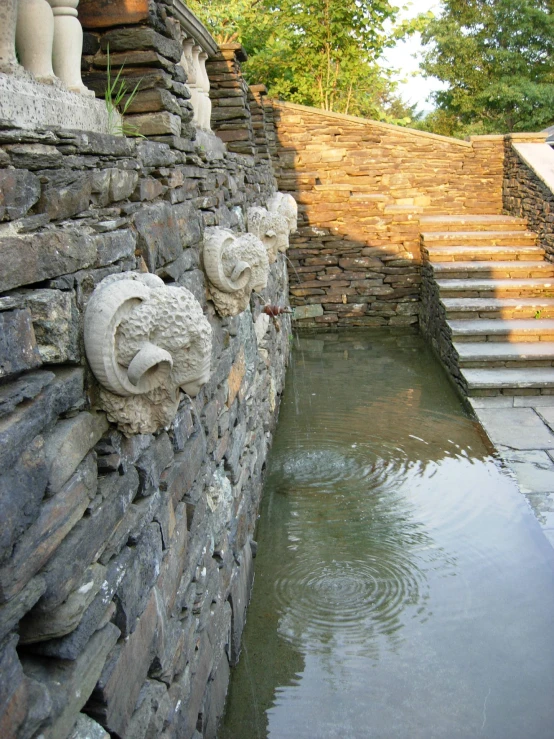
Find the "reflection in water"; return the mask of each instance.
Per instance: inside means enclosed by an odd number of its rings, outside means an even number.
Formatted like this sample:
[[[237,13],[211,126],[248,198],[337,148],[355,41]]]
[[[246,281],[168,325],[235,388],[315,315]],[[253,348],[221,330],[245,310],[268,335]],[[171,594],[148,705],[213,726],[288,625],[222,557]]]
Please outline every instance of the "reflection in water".
[[[259,544],[254,591],[245,632],[243,656],[232,680],[227,714],[220,739],[361,737],[452,737],[545,738],[554,735],[554,710],[551,705],[554,666],[552,553],[522,499],[489,454],[476,428],[420,339],[412,334],[393,335],[380,331],[322,335],[297,341],[267,476],[258,535]]]

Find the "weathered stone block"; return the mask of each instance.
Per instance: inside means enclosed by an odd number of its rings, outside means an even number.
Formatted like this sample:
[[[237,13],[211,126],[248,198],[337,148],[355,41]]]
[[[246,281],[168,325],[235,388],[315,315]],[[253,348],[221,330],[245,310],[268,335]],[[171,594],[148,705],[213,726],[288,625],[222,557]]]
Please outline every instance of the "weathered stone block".
[[[16,170],[2,169],[0,172],[0,221],[7,220],[14,220],[25,216],[32,207],[39,199],[41,191],[39,179],[30,172],[24,170]]]
[[[159,575],[162,556],[162,545],[160,527],[156,522],[148,525],[133,550],[133,555],[127,566],[124,577],[115,594],[115,600],[117,609],[114,621],[121,631],[125,638],[134,631],[138,619],[144,610],[151,594],[151,590]]]
[[[45,446],[45,453],[49,468],[48,488],[50,494],[57,493],[67,481],[85,456],[94,446],[109,426],[104,414],[83,412],[72,418],[58,421],[52,432],[46,437]]]
[[[90,514],[80,520],[58,548],[50,562],[44,569],[43,574],[47,584],[47,590],[37,605],[37,609],[45,613],[65,601],[70,592],[76,587],[88,566],[99,558],[111,534],[120,521],[135,495],[138,487],[138,475],[132,469],[126,474],[120,477],[117,473],[98,479],[98,494],[90,504]],[[59,494],[51,500],[58,498]],[[79,556],[75,557],[77,551]]]
[[[147,680],[140,692],[135,711],[127,727],[125,739],[151,739],[162,736],[162,731],[165,723],[169,718],[171,703],[165,685],[156,680]]]
[[[54,363],[75,362],[80,360],[79,341],[79,318],[73,291],[65,291],[45,289],[35,290],[24,290],[16,291],[5,297],[0,299],[0,307],[25,307],[30,310],[39,353],[41,360],[45,363]]]
[[[15,409],[13,413],[0,419],[0,469],[6,469],[12,466],[29,440],[33,438],[56,419],[58,415],[77,405],[82,400],[83,392],[83,369],[58,370],[54,373],[47,373],[53,377],[32,402],[22,403]],[[41,374],[41,381],[46,378]]]
[[[28,309],[0,312],[0,379],[40,366],[42,362],[38,349],[30,311]]]
[[[85,714],[80,713],[77,718],[77,720],[68,738],[69,739],[110,739],[109,735],[102,726],[101,726],[88,716]]]
[[[21,619],[33,606],[44,592],[46,588],[46,585],[43,578],[38,575],[30,580],[23,590],[16,596],[0,607],[0,642],[11,631],[15,628]]]
[[[151,136],[170,135],[179,136],[181,132],[181,118],[175,114],[164,111],[151,113],[130,115],[125,116],[125,121],[128,126],[132,127],[133,132],[145,136]]]
[[[139,492],[141,496],[147,496],[159,488],[162,472],[170,465],[173,460],[174,456],[172,445],[167,433],[163,432],[140,457],[136,463],[140,481]]]
[[[0,250],[3,258],[2,271],[0,275],[0,290],[9,290],[22,285],[30,284],[61,275],[72,273],[93,265],[96,258],[96,249],[91,239],[73,232],[57,230],[44,233],[0,238]]]
[[[248,542],[241,552],[240,561],[240,565],[235,574],[230,594],[230,601],[232,609],[232,628],[229,660],[231,665],[237,664],[240,655],[242,631],[243,631],[246,619],[246,611],[249,600],[253,577],[253,565],[251,548]]]
[[[15,648],[18,641],[18,636],[12,636],[0,645],[0,735],[4,737],[16,737],[27,715],[28,707],[28,689],[23,671]]]
[[[69,481],[59,493],[42,505],[38,518],[17,541],[12,557],[0,570],[0,602],[5,602],[19,593],[27,583],[49,560],[64,538],[82,516],[96,490],[96,466],[93,456],[89,455],[83,462]],[[68,591],[63,594],[59,602],[63,601],[71,589],[71,584]],[[76,558],[73,551],[72,558]]]
[[[97,256],[95,266],[104,266],[123,259],[129,259],[134,257],[136,245],[136,236],[128,229],[122,229],[106,233],[94,237],[94,241],[97,251]]]
[[[38,435],[28,446],[13,467],[0,476],[0,516],[2,523],[0,530],[0,562],[5,562],[10,556],[17,541],[23,534],[38,518],[42,499],[46,488],[48,469],[45,453],[43,436]]]
[[[92,191],[92,176],[88,173],[75,177],[71,177],[69,182],[60,182],[55,180],[43,189],[41,197],[37,207],[39,211],[46,213],[51,220],[59,220],[68,218],[87,210],[91,199]]]
[[[101,37],[101,48],[105,51],[109,48],[111,52],[117,52],[153,49],[167,58],[177,62],[181,59],[182,53],[182,48],[179,43],[156,32],[151,28],[143,26],[138,26],[133,28],[117,29],[110,31]]]
[[[92,634],[112,619],[115,612],[115,606],[112,602],[113,594],[124,576],[127,564],[133,554],[131,549],[125,548],[118,557],[109,563],[104,581],[99,592],[84,614],[79,624],[75,630],[63,637],[35,644],[32,650],[36,653],[65,660],[75,660],[84,650]]]
[[[0,418],[13,412],[18,405],[23,402],[35,398],[43,389],[46,385],[50,384],[55,377],[53,373],[46,371],[29,372],[16,380],[4,384],[0,386]]]
[[[29,644],[58,638],[73,631],[79,624],[84,613],[90,605],[101,588],[105,578],[106,568],[94,563],[86,572],[81,583],[60,606],[46,613],[29,613],[21,622],[19,626],[21,644]]]
[[[116,644],[119,634],[117,627],[108,623],[104,628],[94,634],[82,655],[75,661],[56,661],[26,656],[22,659],[25,674],[46,686],[55,684],[56,690],[51,693],[53,706],[48,721],[41,728],[41,734],[47,739],[58,739],[69,735],[81,710],[91,694],[104,666],[106,659]]]
[[[118,644],[111,654],[99,679],[91,699],[87,706],[87,712],[98,719],[109,731],[124,736],[150,665],[159,650],[163,625],[158,604],[158,596],[155,590],[151,593],[149,601],[134,631],[129,638]]]

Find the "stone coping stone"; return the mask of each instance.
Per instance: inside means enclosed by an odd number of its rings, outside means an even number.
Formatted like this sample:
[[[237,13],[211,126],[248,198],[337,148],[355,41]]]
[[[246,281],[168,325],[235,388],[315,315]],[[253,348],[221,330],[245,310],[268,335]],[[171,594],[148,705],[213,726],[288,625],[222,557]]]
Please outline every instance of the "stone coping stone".
[[[512,143],[513,148],[524,162],[546,186],[549,189],[554,193],[554,151],[551,146],[545,143]]]
[[[51,127],[108,134],[110,130],[108,115],[104,101],[94,99],[71,92],[62,87],[42,84],[24,76],[0,74],[0,121],[8,126],[31,130],[47,128]],[[113,121],[116,126],[119,121]]]

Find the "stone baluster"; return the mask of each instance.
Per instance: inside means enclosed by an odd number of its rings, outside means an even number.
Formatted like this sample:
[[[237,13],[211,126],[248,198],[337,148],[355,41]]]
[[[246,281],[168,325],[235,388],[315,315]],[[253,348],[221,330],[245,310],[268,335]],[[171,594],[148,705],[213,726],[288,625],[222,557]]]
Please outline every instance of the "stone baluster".
[[[212,103],[209,95],[210,83],[206,68],[206,61],[209,55],[203,51],[199,55],[199,74],[201,85],[202,93],[201,119],[199,122],[200,127],[209,131],[211,130],[211,117]]]
[[[56,75],[71,91],[86,95],[94,96],[94,93],[84,86],[81,77],[81,60],[83,40],[82,28],[77,16],[77,6],[80,0],[48,0],[54,15],[53,67]]]
[[[17,68],[17,61],[15,53],[15,39],[17,16],[17,0],[3,0],[0,4],[0,72],[11,73]]]
[[[185,57],[187,61],[188,75],[187,83],[191,96],[191,101],[194,112],[193,123],[198,126],[199,110],[199,100],[200,94],[197,83],[198,71],[198,55],[200,47],[196,46],[193,39],[187,38],[183,43]]]
[[[25,69],[32,74],[41,82],[52,83],[55,78],[52,63],[53,42],[54,34],[54,19],[52,9],[46,0],[18,0],[18,8],[16,32],[16,47],[20,62]]]

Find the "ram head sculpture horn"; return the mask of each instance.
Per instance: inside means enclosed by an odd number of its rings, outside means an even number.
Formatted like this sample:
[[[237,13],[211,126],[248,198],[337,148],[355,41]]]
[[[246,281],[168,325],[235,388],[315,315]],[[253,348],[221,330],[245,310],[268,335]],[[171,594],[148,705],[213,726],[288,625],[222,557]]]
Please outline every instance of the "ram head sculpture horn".
[[[209,281],[208,290],[220,316],[234,316],[245,310],[249,303],[252,291],[258,291],[266,288],[269,269],[269,262],[265,245],[253,234],[249,233],[237,235],[230,230],[219,228],[207,228],[204,236],[203,255],[204,268]]]
[[[90,367],[100,385],[99,405],[124,434],[151,433],[170,425],[177,411],[180,399],[180,389],[193,397],[209,379],[212,337],[211,328],[197,300],[186,288],[167,285],[157,276],[150,274],[123,273],[106,277],[96,288],[87,304],[84,332],[85,348]]]

